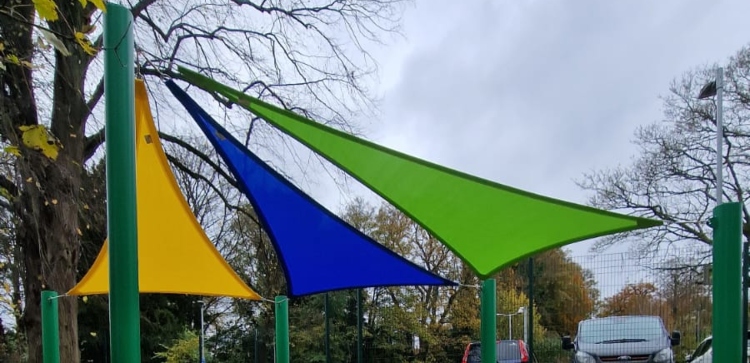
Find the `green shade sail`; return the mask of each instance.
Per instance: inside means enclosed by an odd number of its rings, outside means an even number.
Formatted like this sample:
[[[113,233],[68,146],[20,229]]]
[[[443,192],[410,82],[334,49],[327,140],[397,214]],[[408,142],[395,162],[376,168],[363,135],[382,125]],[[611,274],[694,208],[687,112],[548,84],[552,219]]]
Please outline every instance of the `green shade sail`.
[[[443,167],[381,146],[326,126],[244,94],[190,70],[180,67],[179,71],[185,80],[209,92],[215,92],[232,102],[242,106],[308,147],[340,168],[388,201],[436,237],[461,258],[482,278],[487,278],[500,269],[519,260],[542,251],[590,238],[660,225],[659,221],[623,215],[536,195]]]

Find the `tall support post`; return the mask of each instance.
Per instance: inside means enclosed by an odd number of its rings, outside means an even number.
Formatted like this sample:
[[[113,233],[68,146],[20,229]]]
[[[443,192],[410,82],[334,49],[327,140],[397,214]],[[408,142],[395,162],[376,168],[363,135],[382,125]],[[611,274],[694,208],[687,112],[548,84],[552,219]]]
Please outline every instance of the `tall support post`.
[[[741,203],[723,203],[716,207],[711,222],[713,230],[713,327],[713,362],[741,362],[743,342],[746,338],[742,331],[742,305],[742,218]]]
[[[362,363],[363,355],[363,343],[362,345],[363,335],[362,331],[363,329],[363,319],[362,314],[363,316],[362,299],[362,289],[357,289],[357,363]]]
[[[133,19],[130,10],[118,4],[108,3],[104,21],[104,61],[106,164],[107,206],[109,242],[110,286],[109,298],[110,314],[111,357],[113,363],[141,363],[137,238],[135,155],[134,65]]]
[[[507,315],[508,319],[508,340],[513,340],[512,327],[512,320],[513,314],[509,314]]]
[[[289,332],[288,309],[288,297],[281,295],[275,297],[275,302],[276,352],[276,363],[290,363]]]
[[[528,331],[529,327],[528,322],[528,312],[527,307],[522,307],[523,313],[523,341],[526,342],[528,341]]]
[[[326,363],[331,363],[330,346],[330,334],[329,305],[329,293],[326,292],[324,296],[324,305],[325,327],[325,338],[324,336],[325,344],[325,355]]]
[[[58,302],[58,297],[57,292],[45,290],[41,295],[42,336],[43,358],[43,363],[60,363],[59,317]]]
[[[497,322],[496,309],[496,281],[491,278],[483,281],[481,292],[481,363],[496,363],[496,326]]]
[[[205,363],[205,357],[204,352],[205,344],[204,333],[205,335],[204,318],[204,312],[205,302],[202,300],[199,301],[200,313],[200,324],[199,347],[199,363]]]
[[[534,288],[534,259],[532,256],[528,261],[527,273],[528,275],[528,298],[529,302],[527,310],[528,314],[528,339],[527,343],[529,355],[533,356],[534,327]]]
[[[723,203],[723,112],[724,70],[719,66],[716,70],[715,88],[716,92],[716,200],[717,206],[714,210],[712,222],[713,232],[713,301],[713,346],[715,361],[745,361],[746,353],[746,322],[742,322],[746,314],[747,305],[743,306],[743,296],[747,294],[744,287],[743,264],[744,260],[742,238],[742,212],[740,203]]]
[[[743,243],[742,262],[742,314],[741,318],[743,335],[747,334],[748,328],[748,288],[750,288],[750,281],[748,281],[748,275],[750,267],[747,263],[750,263],[750,243],[747,242]],[[748,357],[747,350],[748,347],[747,338],[741,340],[743,344],[741,348],[742,358],[741,362],[747,362]]]
[[[718,206],[722,204],[723,196],[723,118],[723,87],[724,83],[723,68],[719,66],[716,70],[716,78],[715,82],[716,86],[716,102],[717,106],[716,115],[716,166],[716,205]]]

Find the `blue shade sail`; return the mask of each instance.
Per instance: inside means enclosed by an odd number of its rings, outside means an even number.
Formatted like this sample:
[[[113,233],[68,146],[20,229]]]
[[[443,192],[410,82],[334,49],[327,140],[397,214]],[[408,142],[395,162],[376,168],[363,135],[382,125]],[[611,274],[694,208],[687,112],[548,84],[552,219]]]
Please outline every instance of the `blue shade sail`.
[[[383,246],[348,224],[306,195],[246,148],[217,123],[188,95],[172,81],[166,81],[167,86],[193,117],[215,148],[239,183],[242,191],[248,198],[276,249],[286,277],[289,296],[301,296],[344,289],[387,286],[430,285],[456,285],[455,283],[427,271]]]

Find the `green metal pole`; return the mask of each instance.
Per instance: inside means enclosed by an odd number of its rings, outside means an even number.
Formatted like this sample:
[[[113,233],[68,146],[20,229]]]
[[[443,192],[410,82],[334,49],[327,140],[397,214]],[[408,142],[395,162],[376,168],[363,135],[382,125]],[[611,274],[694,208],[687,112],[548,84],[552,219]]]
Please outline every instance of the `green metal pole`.
[[[288,297],[281,295],[275,297],[275,303],[276,351],[276,363],[290,363],[289,332],[288,309]]]
[[[60,363],[59,334],[59,328],[58,305],[57,292],[46,290],[42,291],[41,300],[42,330],[43,360],[44,363]]]
[[[362,347],[363,334],[362,333],[362,315],[363,311],[362,306],[362,289],[357,289],[357,296],[356,294],[357,302],[357,363],[362,363],[363,356]]]
[[[497,321],[496,314],[496,281],[492,279],[483,280],[481,295],[481,363],[496,363],[496,325]]]
[[[713,362],[741,362],[744,335],[742,331],[742,260],[742,216],[740,203],[725,203],[715,207],[711,223],[713,230],[713,303]]]
[[[748,242],[744,242],[742,252],[742,292],[741,313],[742,311],[741,320],[742,326],[741,330],[744,336],[748,330],[748,316],[747,312],[748,302],[748,280],[748,270],[750,261],[748,258],[748,253],[750,250],[750,245]],[[748,357],[747,350],[748,346],[746,338],[742,339],[741,354],[742,352],[741,362],[747,362]]]
[[[111,357],[113,363],[141,363],[137,240],[135,150],[134,68],[133,17],[127,8],[117,4],[108,3],[104,21],[104,59],[105,63],[104,76],[105,96],[106,168],[109,251],[110,270],[109,275],[110,288],[109,295],[110,315]]]

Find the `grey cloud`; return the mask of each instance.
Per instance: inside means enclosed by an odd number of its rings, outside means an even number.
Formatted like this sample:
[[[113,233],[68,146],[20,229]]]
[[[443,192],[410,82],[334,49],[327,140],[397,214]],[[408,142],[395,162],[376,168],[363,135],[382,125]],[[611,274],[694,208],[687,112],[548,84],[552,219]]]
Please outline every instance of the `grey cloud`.
[[[636,127],[661,119],[659,95],[666,94],[670,81],[688,69],[705,64],[723,61],[750,40],[746,16],[750,11],[750,2],[741,0],[710,1],[692,0],[628,1],[601,0],[473,1],[465,2],[422,0],[407,18],[407,44],[404,59],[396,59],[385,49],[380,60],[391,65],[395,85],[385,91],[385,107],[379,139],[392,147],[453,168],[516,187],[558,198],[583,203],[587,197],[574,183],[584,172],[628,162],[636,151],[630,140]],[[589,242],[572,246],[578,254],[586,250]]]
[[[389,133],[399,133],[427,158],[466,171],[526,189],[581,202],[585,199],[571,181],[585,171],[626,161],[634,151],[629,142],[635,126],[658,120],[660,116],[658,95],[666,92],[670,80],[689,68],[709,60],[719,61],[732,54],[745,40],[736,35],[716,45],[712,40],[736,27],[719,21],[749,6],[738,2],[704,2],[696,0],[647,1],[562,1],[479,2],[445,24],[433,24],[430,19],[417,16],[410,28],[445,27],[442,39],[429,38],[427,31],[421,31],[421,41],[431,45],[427,48],[417,43],[401,69],[400,80],[386,95],[386,126]],[[442,7],[442,2],[429,1],[430,6]],[[445,6],[443,11],[450,12],[453,7]]]

